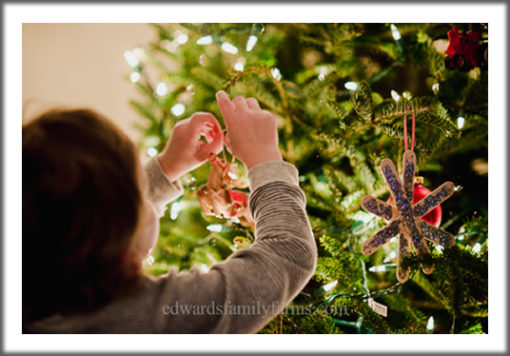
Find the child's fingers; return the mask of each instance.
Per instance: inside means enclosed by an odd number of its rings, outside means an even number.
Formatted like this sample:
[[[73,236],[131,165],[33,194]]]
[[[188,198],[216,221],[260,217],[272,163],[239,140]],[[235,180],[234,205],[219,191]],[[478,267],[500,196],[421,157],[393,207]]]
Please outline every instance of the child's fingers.
[[[205,122],[203,125],[203,128],[206,133],[211,136],[220,135],[223,133],[222,129],[217,121],[216,123]]]
[[[215,132],[216,133],[221,131],[221,127],[215,117],[211,113],[199,112],[192,115],[190,122],[190,128],[191,130],[190,139],[198,139],[202,132],[207,131]]]
[[[206,138],[208,142],[212,140],[212,137],[219,129],[217,126],[209,122],[204,122],[201,127],[200,130],[201,135],[205,137]]]
[[[224,143],[228,151],[232,154],[232,150],[230,138],[229,134],[227,134],[229,133],[225,134],[224,139]]]
[[[224,109],[232,111],[234,110],[234,106],[230,99],[229,95],[224,91],[222,90],[216,93],[216,97],[218,104],[220,107],[220,109]]]
[[[209,143],[213,140],[213,136],[210,129],[205,129],[200,131],[201,136],[204,136],[207,142],[208,143]]]
[[[250,98],[246,99],[247,106],[251,109],[260,109],[260,107],[257,100],[254,98]]]
[[[230,119],[232,115],[235,108],[228,95],[225,91],[220,91],[216,93],[216,98],[219,108],[224,119],[226,125],[228,126],[230,123]]]
[[[207,143],[200,142],[198,147],[197,158],[202,161],[208,158],[209,153],[218,153],[221,149],[223,145],[223,132],[216,118],[211,113],[200,112],[193,114],[191,122],[192,135],[191,140],[198,140],[201,134],[205,136]],[[196,136],[196,132],[198,132],[198,137]]]
[[[244,111],[248,109],[248,106],[245,98],[241,96],[236,96],[232,101],[236,109],[240,110],[244,110]]]
[[[198,148],[197,152],[196,157],[199,161],[204,161],[208,159],[210,155],[210,153],[218,154],[221,150],[223,146],[223,135],[221,134],[222,135],[217,135],[212,137],[212,141],[208,143],[200,142]]]
[[[197,112],[192,115],[191,120],[192,125],[197,126],[218,126],[219,128],[219,124],[214,115],[210,113],[204,112]]]

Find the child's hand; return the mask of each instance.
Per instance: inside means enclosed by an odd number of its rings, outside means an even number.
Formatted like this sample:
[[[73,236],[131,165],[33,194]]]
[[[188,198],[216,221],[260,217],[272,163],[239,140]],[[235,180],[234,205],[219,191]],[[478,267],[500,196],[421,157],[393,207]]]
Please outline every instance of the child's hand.
[[[162,168],[169,180],[174,180],[186,173],[196,168],[206,161],[209,157],[210,153],[218,154],[223,148],[223,134],[220,126],[217,120],[211,113],[199,112],[192,115],[192,117],[178,122],[173,129],[172,135],[163,152],[158,155],[158,160]],[[201,136],[205,137],[207,143],[200,140]]]
[[[252,98],[246,98],[238,96],[231,101],[227,93],[221,91],[216,94],[216,98],[228,132],[225,138],[225,144],[231,153],[238,158],[245,164],[248,170],[259,163],[272,160],[282,160],[282,156],[278,146],[278,137],[275,117],[271,112],[261,109],[256,99]]]

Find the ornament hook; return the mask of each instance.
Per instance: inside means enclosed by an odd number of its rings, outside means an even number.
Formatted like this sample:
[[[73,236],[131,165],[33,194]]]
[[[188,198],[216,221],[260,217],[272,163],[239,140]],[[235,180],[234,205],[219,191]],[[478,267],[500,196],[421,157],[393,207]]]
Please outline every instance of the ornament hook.
[[[407,126],[407,114],[409,110],[410,109],[406,109],[403,120],[404,122],[403,126],[404,130],[404,146],[406,152],[408,149],[408,145]],[[415,114],[413,110],[412,117],[412,146],[411,150],[413,151],[415,147]]]

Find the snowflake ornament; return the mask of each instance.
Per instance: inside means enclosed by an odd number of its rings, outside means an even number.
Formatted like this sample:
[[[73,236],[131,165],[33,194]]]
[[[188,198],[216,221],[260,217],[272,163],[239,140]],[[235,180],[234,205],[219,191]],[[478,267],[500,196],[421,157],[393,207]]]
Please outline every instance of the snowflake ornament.
[[[413,205],[414,180],[416,163],[416,157],[414,151],[408,150],[404,153],[403,162],[403,171],[402,178],[400,178],[393,162],[386,158],[381,163],[381,169],[393,198],[390,204],[371,196],[365,196],[362,200],[361,205],[367,211],[386,220],[388,225],[381,229],[362,244],[361,250],[364,255],[371,255],[389,241],[393,237],[399,234],[399,241],[397,265],[397,279],[401,282],[407,281],[410,270],[402,268],[402,258],[411,254],[411,243],[417,255],[426,255],[431,254],[425,239],[448,249],[456,243],[453,235],[444,230],[440,229],[421,219],[425,215],[447,199],[454,193],[454,183],[446,182],[422,199]],[[422,266],[423,273],[429,274],[433,272],[434,266]]]

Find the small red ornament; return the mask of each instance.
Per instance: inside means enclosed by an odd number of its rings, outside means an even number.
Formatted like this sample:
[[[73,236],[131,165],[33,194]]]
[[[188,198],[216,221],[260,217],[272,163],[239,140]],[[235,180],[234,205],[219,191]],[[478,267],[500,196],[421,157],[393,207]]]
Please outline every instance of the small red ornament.
[[[484,43],[481,37],[481,32],[476,30],[462,34],[457,27],[453,27],[448,33],[449,45],[445,53],[445,65],[447,69],[460,69],[464,71],[468,71],[475,67],[486,67],[488,63],[488,47],[487,43]]]
[[[421,219],[435,226],[435,227],[439,227],[442,217],[442,210],[440,205],[437,205],[434,209],[424,216]],[[423,198],[430,194],[432,192],[423,185],[424,184],[419,183],[415,183],[414,187],[413,200],[413,204],[415,204]],[[393,200],[391,195],[387,202],[389,203]]]

